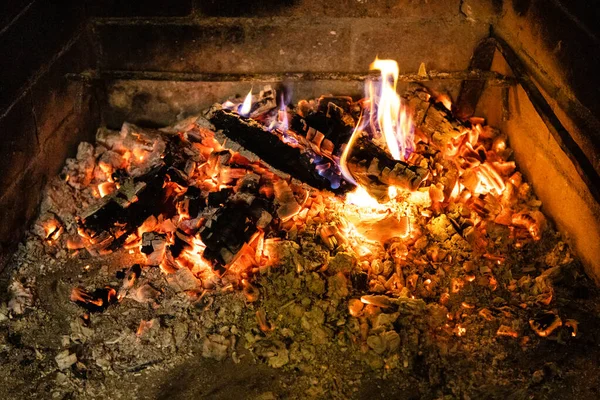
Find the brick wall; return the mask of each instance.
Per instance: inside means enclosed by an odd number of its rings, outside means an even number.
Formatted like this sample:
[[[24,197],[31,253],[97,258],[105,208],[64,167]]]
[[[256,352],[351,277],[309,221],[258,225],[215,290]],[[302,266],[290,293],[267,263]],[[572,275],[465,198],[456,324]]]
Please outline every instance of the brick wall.
[[[42,190],[46,182],[60,170],[66,156],[73,151],[79,141],[89,137],[93,131],[87,123],[93,121],[98,112],[93,108],[90,94],[83,85],[67,81],[64,73],[83,70],[93,65],[84,30],[85,19],[84,8],[78,1],[57,2],[39,0],[2,2],[0,10],[0,98],[0,271],[5,263],[5,258],[37,212]]]

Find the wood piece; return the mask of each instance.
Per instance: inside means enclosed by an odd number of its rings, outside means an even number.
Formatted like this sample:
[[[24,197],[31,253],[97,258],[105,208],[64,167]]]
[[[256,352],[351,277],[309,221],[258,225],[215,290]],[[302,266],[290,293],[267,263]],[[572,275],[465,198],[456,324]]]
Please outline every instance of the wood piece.
[[[333,161],[329,159],[317,158],[313,151],[292,141],[284,142],[286,136],[276,132],[270,132],[257,122],[251,119],[243,117],[231,111],[222,109],[219,105],[215,105],[208,112],[206,116],[216,128],[223,131],[224,135],[238,143],[258,156],[267,163],[299,180],[319,189],[331,190],[335,192],[344,191],[348,186],[342,187],[341,178],[329,177],[321,171],[333,165]]]
[[[95,206],[77,218],[79,230],[95,245],[92,251],[113,250],[121,245],[125,241],[129,234],[133,233],[150,215],[157,215],[166,211],[163,195],[163,186],[168,167],[162,166],[145,175],[122,185],[120,189],[112,195],[105,197],[104,201]],[[135,197],[138,201],[131,201]]]
[[[335,157],[339,157],[343,150],[344,145],[349,142],[357,122],[355,118],[350,114],[351,106],[347,97],[321,97],[318,101],[314,110],[305,111],[304,116],[293,112],[291,120],[291,130],[302,137],[302,138],[297,138],[300,142],[310,146],[319,154],[329,155]],[[303,137],[307,142],[302,139]]]
[[[393,186],[403,189],[413,191],[417,190],[421,184],[428,176],[428,169],[392,159],[389,155],[376,145],[369,138],[362,136],[357,139],[349,155],[348,162],[348,168],[350,172],[359,184],[364,187],[373,197],[382,202],[389,200],[388,195],[388,190],[389,186]]]
[[[271,215],[273,207],[272,203],[262,198],[256,197],[250,206],[242,202],[229,201],[222,207],[217,210],[213,216],[208,219],[200,231],[200,236],[206,247],[202,256],[211,262],[216,270],[224,271],[227,265],[233,261],[236,255],[249,240],[258,229],[259,222],[266,212]]]
[[[407,98],[409,106],[413,111],[413,122],[415,126],[428,136],[431,142],[441,148],[443,148],[450,144],[452,140],[461,135],[468,126],[469,123],[463,123],[454,117],[450,111],[443,104],[434,102],[429,93],[421,88],[419,88],[408,93]]]
[[[372,140],[365,136],[361,136],[356,141],[349,155],[348,162],[348,167],[355,180],[379,201],[388,201],[388,186],[395,186],[399,188],[413,191],[417,189],[428,175],[428,170],[424,168],[393,159],[387,152],[375,144]],[[352,135],[356,123],[353,117],[342,108],[330,101],[326,108],[320,103],[317,111],[309,114],[304,118],[297,114],[292,117],[292,128],[297,131],[311,143],[315,145],[320,133],[325,138],[320,141],[321,145],[313,148],[321,152],[325,152],[322,143],[327,139],[333,146],[332,152],[334,157],[339,156]],[[324,133],[316,129],[322,129]]]

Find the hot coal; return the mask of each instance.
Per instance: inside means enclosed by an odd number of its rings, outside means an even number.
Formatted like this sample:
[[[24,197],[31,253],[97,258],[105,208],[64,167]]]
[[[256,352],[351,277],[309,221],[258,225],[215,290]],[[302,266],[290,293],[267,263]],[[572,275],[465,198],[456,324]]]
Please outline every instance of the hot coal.
[[[86,289],[80,287],[74,288],[70,298],[73,302],[91,312],[101,312],[111,305],[118,302],[117,293],[114,288],[108,286],[96,289],[89,293]]]

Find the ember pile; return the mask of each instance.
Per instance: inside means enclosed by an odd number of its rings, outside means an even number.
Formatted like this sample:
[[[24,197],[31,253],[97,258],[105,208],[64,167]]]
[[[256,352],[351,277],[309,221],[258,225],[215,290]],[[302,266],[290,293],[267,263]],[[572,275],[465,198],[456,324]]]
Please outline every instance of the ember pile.
[[[357,389],[366,370],[382,376],[420,387],[421,393],[472,395],[491,383],[502,386],[518,380],[511,369],[497,366],[510,352],[524,351],[549,338],[563,342],[578,339],[578,321],[556,311],[554,282],[578,270],[569,250],[546,220],[530,186],[517,171],[505,136],[476,117],[464,122],[453,117],[450,104],[421,87],[411,89],[402,100],[396,93],[397,65],[378,59],[373,67],[382,71],[382,78],[368,83],[369,98],[356,101],[349,97],[327,96],[288,106],[270,86],[244,100],[233,99],[159,131],[124,123],[120,132],[99,128],[95,144],[80,143],[76,159],[69,159],[60,178],[53,183],[44,202],[43,213],[23,254],[35,249],[64,262],[77,260],[85,275],[70,287],[70,300],[81,307],[78,321],[71,324],[71,340],[55,358],[65,380],[77,378],[77,371],[114,370],[133,354],[141,362],[124,371],[144,369],[176,350],[185,348],[198,336],[204,357],[239,360],[240,345],[272,367],[294,369],[303,373],[296,385],[312,396],[348,397]],[[13,280],[7,314],[19,315],[34,307],[30,260]],[[106,314],[114,325],[127,318],[131,331],[120,341],[133,347],[128,350],[113,348],[93,329],[107,329]],[[121,308],[140,304],[144,315],[136,323]],[[162,319],[176,308],[177,322]],[[91,351],[72,350],[74,344],[87,344]]]

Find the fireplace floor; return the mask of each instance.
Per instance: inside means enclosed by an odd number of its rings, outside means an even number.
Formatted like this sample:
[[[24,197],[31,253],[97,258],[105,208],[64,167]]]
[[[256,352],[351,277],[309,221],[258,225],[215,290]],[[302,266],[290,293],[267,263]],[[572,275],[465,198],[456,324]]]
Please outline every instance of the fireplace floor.
[[[124,251],[98,261],[84,256],[68,260],[46,254],[36,238],[28,242],[27,255],[18,261],[22,269],[12,277],[26,280],[36,299],[26,314],[1,323],[2,354],[0,372],[4,378],[0,386],[2,398],[48,398],[48,392],[55,398],[124,398],[184,399],[195,398],[225,399],[344,398],[439,398],[443,392],[473,398],[520,398],[597,399],[600,369],[595,361],[600,357],[598,345],[600,297],[596,288],[586,278],[570,279],[555,286],[558,313],[570,315],[579,321],[581,338],[565,342],[536,338],[524,347],[513,339],[496,341],[495,332],[481,330],[476,340],[453,345],[446,354],[423,354],[409,371],[396,370],[386,373],[350,356],[350,349],[339,346],[336,342],[310,349],[306,355],[313,359],[291,368],[271,368],[267,356],[257,356],[257,349],[249,350],[241,332],[256,330],[255,307],[249,307],[238,293],[207,295],[207,301],[191,306],[189,300],[167,292],[158,310],[129,300],[98,314],[92,314],[90,328],[80,329],[81,310],[67,300],[74,284],[92,287],[117,282],[109,280],[115,272],[136,261]],[[239,340],[229,349],[230,354],[222,361],[206,358],[206,333],[221,331],[225,328],[236,329]],[[66,349],[77,356],[77,363],[66,370],[58,370],[55,357]],[[161,326],[140,339],[136,334],[140,320],[158,320]],[[272,297],[269,312],[286,306]],[[483,370],[488,378],[484,383],[473,373]],[[274,272],[273,285],[281,284],[282,276]],[[160,282],[160,277],[148,273],[152,283]],[[277,347],[266,343],[268,352]],[[485,356],[477,354],[487,347]]]
[[[455,236],[457,228],[444,213],[431,214],[432,205],[412,203],[409,238],[370,248],[371,256],[353,254],[359,247],[333,245],[322,231],[346,211],[345,198],[299,184],[294,186],[296,199],[305,195],[320,212],[304,214],[299,228],[288,227],[284,237],[269,236],[261,248],[264,263],[249,272],[239,258],[230,261],[229,271],[218,278],[194,265],[173,270],[161,262],[161,267],[147,265],[156,247],[142,255],[139,241],[111,252],[94,245],[76,243],[76,216],[97,201],[89,187],[75,187],[70,175],[53,180],[42,205],[42,215],[18,251],[2,281],[7,290],[0,312],[0,372],[5,378],[0,387],[3,398],[209,398],[213,399],[346,398],[598,398],[600,369],[593,360],[600,359],[600,294],[556,232],[549,226],[537,241],[518,236],[519,247],[504,241],[502,227],[489,224],[487,234],[505,254],[476,258],[466,241]],[[403,280],[390,290],[393,273],[382,260],[392,253],[411,260],[395,278]],[[350,211],[366,219],[366,209]],[[146,131],[133,129],[135,137],[143,137]],[[406,229],[392,223],[386,229]],[[378,288],[375,276],[384,275]],[[73,165],[85,165],[84,156]],[[492,274],[489,262],[499,266]],[[203,136],[203,145],[212,137]]]

